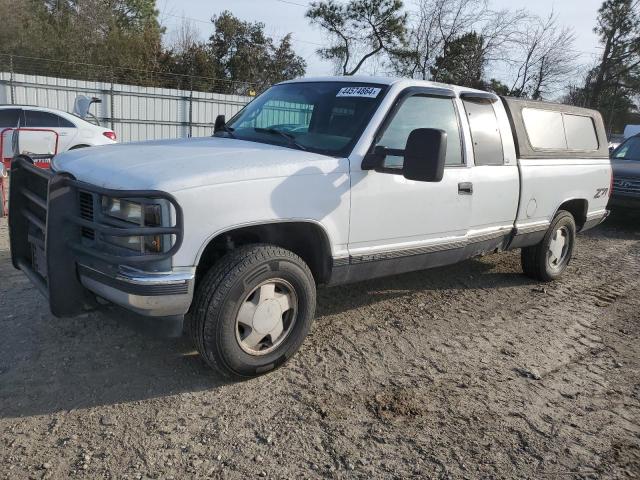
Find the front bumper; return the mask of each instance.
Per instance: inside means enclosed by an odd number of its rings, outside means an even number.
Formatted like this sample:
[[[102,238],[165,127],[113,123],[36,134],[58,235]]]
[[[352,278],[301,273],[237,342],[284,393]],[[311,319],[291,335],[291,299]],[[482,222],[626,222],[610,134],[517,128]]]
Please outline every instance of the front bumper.
[[[115,275],[105,273],[97,269],[79,264],[78,271],[80,281],[83,286],[100,297],[141,315],[157,317],[163,317],[184,315],[188,310],[192,302],[195,274],[195,269],[181,270],[175,270],[170,272],[152,273],[122,269]]]
[[[52,313],[59,317],[72,316],[97,306],[96,296],[140,314],[153,317],[182,315],[186,313],[192,300],[195,271],[190,268],[164,272],[156,272],[158,266],[170,266],[170,259],[181,246],[183,235],[182,211],[176,200],[166,192],[111,190],[77,181],[69,175],[36,168],[27,158],[18,157],[12,162],[9,223],[12,261],[15,267],[23,271],[48,299]],[[168,227],[122,226],[105,225],[94,216],[86,215],[86,194],[95,196],[106,195],[118,198],[163,199],[172,205],[175,217],[175,225]],[[90,238],[99,239],[103,236],[125,236],[166,235],[173,239],[167,251],[151,254],[141,254],[100,249],[97,242],[87,239],[87,232],[91,233]]]

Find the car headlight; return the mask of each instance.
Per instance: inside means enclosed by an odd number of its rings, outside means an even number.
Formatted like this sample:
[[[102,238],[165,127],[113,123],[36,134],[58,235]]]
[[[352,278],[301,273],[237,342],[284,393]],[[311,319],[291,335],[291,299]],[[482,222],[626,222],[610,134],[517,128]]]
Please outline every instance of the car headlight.
[[[158,204],[137,202],[113,197],[103,196],[101,200],[102,214],[105,216],[120,220],[137,226],[146,227],[158,227],[162,226],[162,206]],[[162,251],[163,243],[162,235],[149,235],[147,236],[105,236],[104,240],[111,244],[134,251],[142,253],[158,253]]]

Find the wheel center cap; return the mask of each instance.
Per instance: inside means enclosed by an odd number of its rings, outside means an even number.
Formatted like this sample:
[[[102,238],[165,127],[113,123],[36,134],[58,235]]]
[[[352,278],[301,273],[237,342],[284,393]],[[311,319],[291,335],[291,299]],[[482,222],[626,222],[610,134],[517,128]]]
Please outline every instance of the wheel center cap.
[[[555,260],[560,260],[562,253],[564,247],[566,242],[564,236],[562,235],[562,231],[559,230],[555,235],[555,238],[551,241],[550,246],[550,251]]]
[[[258,333],[266,335],[274,329],[278,322],[282,321],[282,311],[280,305],[276,300],[271,299],[266,301],[265,301],[258,306],[253,317],[253,327]]]

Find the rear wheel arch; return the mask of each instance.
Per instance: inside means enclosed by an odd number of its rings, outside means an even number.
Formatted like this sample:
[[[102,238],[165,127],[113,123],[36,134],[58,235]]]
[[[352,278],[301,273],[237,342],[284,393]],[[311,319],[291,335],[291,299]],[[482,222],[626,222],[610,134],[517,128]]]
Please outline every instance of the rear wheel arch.
[[[565,211],[570,213],[573,217],[575,222],[577,231],[581,231],[585,224],[588,210],[588,201],[585,199],[570,199],[565,201],[555,210],[553,218],[561,211]]]
[[[197,260],[196,283],[200,280],[213,265],[228,252],[242,246],[252,244],[271,244],[289,250],[302,258],[309,267],[317,284],[327,283],[331,273],[332,260],[330,239],[325,229],[319,223],[301,220],[263,223],[235,227],[215,235],[206,242]]]

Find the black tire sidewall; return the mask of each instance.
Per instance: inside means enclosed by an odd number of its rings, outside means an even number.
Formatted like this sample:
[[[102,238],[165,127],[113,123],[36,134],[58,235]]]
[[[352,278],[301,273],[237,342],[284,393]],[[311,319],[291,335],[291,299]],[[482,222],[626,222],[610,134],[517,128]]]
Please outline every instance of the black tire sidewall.
[[[568,266],[572,258],[575,246],[576,232],[576,225],[573,216],[568,212],[563,211],[558,213],[551,225],[542,242],[538,260],[541,264],[542,270],[545,276],[550,280],[558,278],[562,275]],[[566,226],[569,231],[569,241],[570,245],[562,266],[559,270],[551,270],[547,261],[547,254],[549,246],[555,232],[562,226]]]
[[[208,355],[214,355],[224,367],[235,375],[241,377],[254,377],[278,368],[294,355],[301,345],[310,328],[315,311],[315,287],[313,279],[305,268],[288,258],[282,257],[276,257],[254,264],[234,277],[229,288],[225,289],[217,311],[207,306],[204,330],[204,345]],[[242,301],[261,283],[273,278],[280,278],[290,283],[297,297],[297,315],[293,328],[281,345],[272,352],[264,355],[250,355],[243,350],[238,343],[236,335],[236,317]]]

